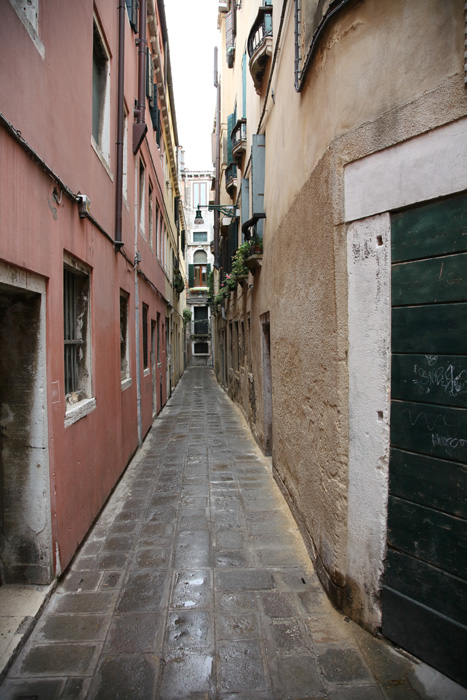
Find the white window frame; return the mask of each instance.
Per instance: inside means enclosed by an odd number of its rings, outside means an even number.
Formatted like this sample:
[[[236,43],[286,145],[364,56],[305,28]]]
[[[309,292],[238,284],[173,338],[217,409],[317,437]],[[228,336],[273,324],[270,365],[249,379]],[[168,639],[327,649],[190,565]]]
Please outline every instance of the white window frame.
[[[64,269],[81,278],[87,277],[86,285],[87,289],[83,292],[84,298],[85,311],[81,318],[77,317],[76,322],[78,335],[84,332],[83,344],[85,344],[85,359],[80,368],[79,386],[75,387],[75,390],[66,395],[65,427],[68,427],[83,417],[87,415],[96,408],[96,400],[92,394],[92,351],[91,296],[91,269],[66,252],[64,258]]]
[[[102,106],[102,110],[100,114],[98,141],[92,132],[94,127],[91,130],[91,144],[96,153],[104,166],[108,174],[112,177],[110,169],[110,54],[99,23],[97,18],[94,14],[93,21],[93,53],[94,51],[94,38],[97,34],[100,44],[100,46],[104,53],[106,58],[106,67],[105,84],[103,89]],[[94,90],[94,76],[93,78],[93,92]],[[94,57],[93,59],[93,68],[94,66]],[[96,34],[94,32],[95,28]]]

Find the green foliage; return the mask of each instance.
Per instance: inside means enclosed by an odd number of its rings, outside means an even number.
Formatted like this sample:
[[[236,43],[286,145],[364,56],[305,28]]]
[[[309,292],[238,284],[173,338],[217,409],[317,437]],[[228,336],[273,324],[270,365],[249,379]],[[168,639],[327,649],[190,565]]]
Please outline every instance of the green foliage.
[[[192,313],[190,309],[186,308],[183,311],[183,318],[184,324],[186,324],[190,322],[192,318]]]
[[[173,280],[173,284],[175,291],[179,294],[183,292],[185,288],[185,282],[183,278],[179,269],[175,267],[174,271]]]

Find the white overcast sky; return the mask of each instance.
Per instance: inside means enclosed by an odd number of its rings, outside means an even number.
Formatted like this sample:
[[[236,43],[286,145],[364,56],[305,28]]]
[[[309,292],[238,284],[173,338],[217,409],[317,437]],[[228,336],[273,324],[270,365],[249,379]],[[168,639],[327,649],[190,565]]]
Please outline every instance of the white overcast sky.
[[[217,30],[217,12],[219,0],[165,0],[165,8],[167,21],[179,143],[185,149],[185,166],[191,170],[212,169],[211,136],[214,121],[216,101],[216,91],[213,84],[214,77],[214,47],[219,45],[219,34]]]

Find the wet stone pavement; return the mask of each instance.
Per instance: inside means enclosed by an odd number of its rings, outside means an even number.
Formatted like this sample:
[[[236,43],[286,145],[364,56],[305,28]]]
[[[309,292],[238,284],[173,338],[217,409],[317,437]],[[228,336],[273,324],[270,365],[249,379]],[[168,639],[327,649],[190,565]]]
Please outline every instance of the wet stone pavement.
[[[0,689],[0,698],[38,700],[91,698],[98,700],[271,700],[279,699],[376,700],[412,700],[438,697],[423,691],[420,669],[426,669],[359,628],[332,607],[321,588],[294,521],[272,477],[269,464],[257,448],[239,412],[217,384],[209,368],[187,369],[171,400],[155,422],[142,449],[130,465],[72,565],[57,588]]]

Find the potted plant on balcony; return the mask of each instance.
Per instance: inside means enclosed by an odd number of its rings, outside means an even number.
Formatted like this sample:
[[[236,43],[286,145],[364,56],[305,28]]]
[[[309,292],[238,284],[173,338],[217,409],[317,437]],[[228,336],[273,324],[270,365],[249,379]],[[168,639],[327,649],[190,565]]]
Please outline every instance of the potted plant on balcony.
[[[179,294],[180,294],[184,291],[185,287],[185,282],[180,271],[177,267],[174,271],[173,280],[173,284],[175,291]]]
[[[255,235],[251,238],[249,242],[250,246],[250,255],[258,254],[262,254],[263,250],[263,239]]]
[[[250,247],[248,241],[239,246],[232,259],[232,275],[237,282],[241,283],[248,278],[248,269],[245,263],[245,259],[249,256],[250,252]]]

